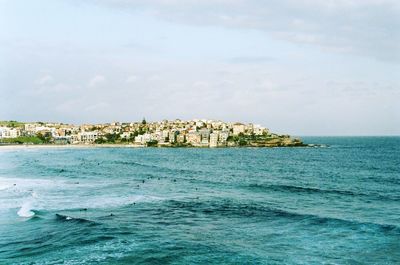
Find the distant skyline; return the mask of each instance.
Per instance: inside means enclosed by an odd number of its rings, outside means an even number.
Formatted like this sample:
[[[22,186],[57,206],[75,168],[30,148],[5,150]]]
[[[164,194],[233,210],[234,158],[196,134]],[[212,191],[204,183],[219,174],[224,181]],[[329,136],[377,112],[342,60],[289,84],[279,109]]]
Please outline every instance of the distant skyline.
[[[149,120],[206,118],[260,124],[275,132],[296,135],[400,135],[400,2],[393,0],[340,0],[336,1],[298,0],[263,1],[257,0],[190,0],[186,1],[168,0],[74,0],[44,1],[0,0],[0,120],[39,121],[51,121],[80,124],[119,121],[139,121],[144,117]]]

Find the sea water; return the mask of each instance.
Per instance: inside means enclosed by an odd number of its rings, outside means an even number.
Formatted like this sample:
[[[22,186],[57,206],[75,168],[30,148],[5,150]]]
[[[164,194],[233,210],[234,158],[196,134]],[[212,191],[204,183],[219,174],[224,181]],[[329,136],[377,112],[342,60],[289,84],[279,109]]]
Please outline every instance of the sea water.
[[[0,264],[400,264],[400,137],[324,137],[320,138],[304,138],[305,142],[324,144],[328,146],[313,148],[221,148],[213,149],[167,148],[56,148],[0,149]]]

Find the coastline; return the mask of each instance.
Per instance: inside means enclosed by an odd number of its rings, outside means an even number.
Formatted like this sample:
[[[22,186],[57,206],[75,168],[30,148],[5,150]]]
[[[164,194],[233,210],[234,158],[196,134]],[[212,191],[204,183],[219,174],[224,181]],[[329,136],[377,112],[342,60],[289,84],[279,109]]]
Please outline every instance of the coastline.
[[[152,146],[129,144],[67,144],[63,145],[59,144],[13,144],[1,145],[0,143],[0,151],[3,150],[33,149],[72,149],[77,148],[75,149],[94,148],[184,148],[184,149],[188,148],[203,149],[240,148],[257,148],[255,149],[264,148],[286,148],[313,147],[317,147],[321,145],[316,144],[306,144],[294,146],[249,146],[251,145],[245,146],[227,146],[213,147],[191,146]]]
[[[26,149],[43,149],[50,148],[55,149],[72,148],[76,148],[80,149],[85,148],[116,148],[114,147],[121,148],[140,148],[145,147],[147,146],[128,144],[68,144],[64,145],[48,144],[14,144],[16,145],[9,144],[11,145],[0,145],[0,150],[5,150]]]

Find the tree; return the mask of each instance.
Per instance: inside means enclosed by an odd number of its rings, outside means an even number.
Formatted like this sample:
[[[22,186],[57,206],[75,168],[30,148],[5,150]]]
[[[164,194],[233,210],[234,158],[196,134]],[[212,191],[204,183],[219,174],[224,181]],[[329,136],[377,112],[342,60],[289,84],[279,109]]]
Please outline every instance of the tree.
[[[42,133],[38,133],[37,136],[43,143],[49,143],[51,141],[52,137],[51,133],[49,132],[44,132]]]
[[[102,144],[106,142],[106,140],[105,139],[101,137],[101,138],[96,139],[95,142],[97,144]]]
[[[147,143],[148,148],[149,147],[153,147],[157,146],[158,142],[157,140],[152,140],[148,142]]]
[[[239,146],[246,146],[248,144],[246,140],[244,139],[240,139],[238,143]]]
[[[143,118],[142,123],[144,125],[148,124],[147,123],[145,119],[146,118]]]

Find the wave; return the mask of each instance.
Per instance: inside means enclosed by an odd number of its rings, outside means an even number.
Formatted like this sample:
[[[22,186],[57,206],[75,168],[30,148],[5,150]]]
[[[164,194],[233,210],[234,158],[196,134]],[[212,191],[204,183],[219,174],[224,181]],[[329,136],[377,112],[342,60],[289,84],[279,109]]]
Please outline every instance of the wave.
[[[259,204],[252,204],[236,203],[229,201],[186,202],[171,200],[167,209],[159,209],[161,215],[168,214],[168,216],[176,216],[169,214],[169,211],[180,211],[185,210],[200,214],[224,216],[231,218],[237,217],[242,218],[259,218],[265,220],[276,220],[280,218],[288,219],[288,221],[299,222],[305,221],[307,224],[316,225],[338,225],[349,226],[353,228],[358,228],[364,226],[369,226],[386,232],[391,231],[400,234],[400,227],[392,224],[385,224],[370,222],[366,222],[359,220],[351,220],[337,217],[321,216],[316,214],[295,212],[263,205]]]
[[[33,217],[35,214],[35,213],[32,209],[32,202],[30,201],[26,201],[21,207],[17,213],[20,217],[27,218]]]
[[[86,219],[74,217],[68,215],[64,215],[56,213],[56,220],[59,221],[68,222],[83,223],[90,223],[94,224],[97,222]]]
[[[251,189],[268,190],[283,192],[302,193],[307,193],[311,194],[311,193],[340,195],[353,196],[357,197],[358,196],[363,197],[374,198],[380,200],[391,200],[398,201],[400,200],[400,196],[394,196],[384,195],[376,193],[365,193],[346,190],[332,189],[323,189],[311,187],[304,187],[291,185],[261,184],[251,184],[247,186],[245,186]]]
[[[173,173],[186,174],[184,173],[191,174],[195,173],[199,174],[207,171],[201,170],[197,170],[190,168],[175,168],[168,166],[159,165],[148,163],[143,163],[135,161],[128,161],[114,160],[110,162],[112,164],[116,164],[132,166],[138,166],[146,168],[156,169],[160,171],[160,172],[169,173]]]
[[[31,195],[22,205],[20,209],[19,209],[17,213],[20,217],[29,218],[33,217],[35,214],[35,212],[33,210],[33,204],[34,202],[38,197],[37,193],[34,191],[32,191],[30,195]]]

